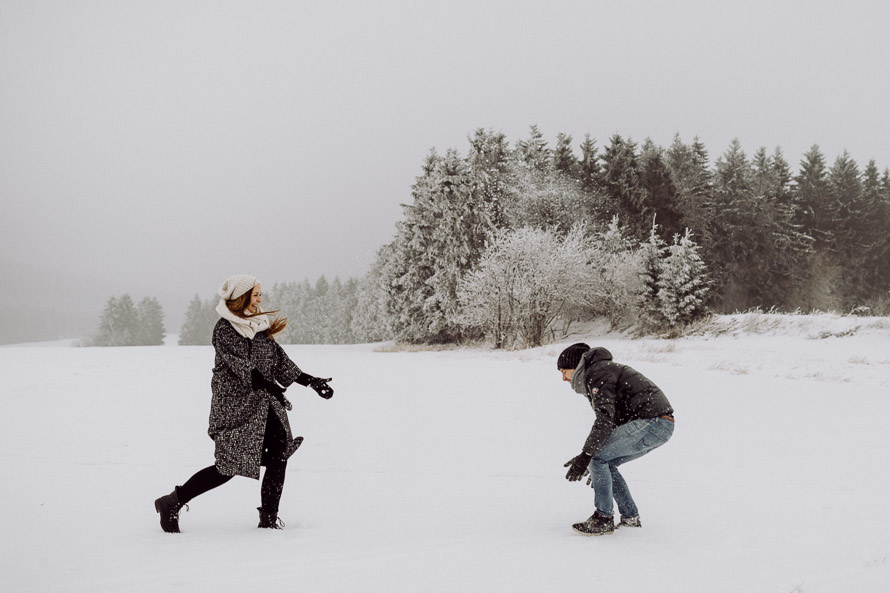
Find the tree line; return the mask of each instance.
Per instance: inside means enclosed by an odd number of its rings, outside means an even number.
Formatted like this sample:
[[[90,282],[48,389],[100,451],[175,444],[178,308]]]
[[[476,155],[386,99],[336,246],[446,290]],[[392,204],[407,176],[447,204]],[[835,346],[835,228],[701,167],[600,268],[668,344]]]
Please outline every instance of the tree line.
[[[146,297],[137,304],[128,293],[120,297],[113,296],[108,300],[102,313],[96,335],[86,343],[90,346],[150,346],[163,344],[166,333],[163,309],[155,297]]]
[[[687,144],[677,135],[666,149],[647,140],[640,144],[615,133],[602,148],[588,135],[576,146],[570,135],[559,133],[551,146],[534,125],[526,138],[510,143],[504,134],[480,128],[469,135],[466,152],[431,150],[424,160],[392,240],[380,248],[371,269],[360,279],[275,284],[266,300],[291,318],[280,339],[286,343],[343,343],[391,340],[413,343],[448,343],[484,339],[499,347],[533,346],[566,334],[571,323],[604,316],[616,327],[636,327],[645,332],[674,333],[711,311],[721,313],[758,308],[789,311],[832,310],[890,314],[890,171],[880,171],[873,160],[861,168],[846,151],[829,164],[817,145],[804,154],[795,174],[778,147],[770,153],[762,147],[749,157],[736,140],[713,162],[698,138]],[[180,343],[208,343],[216,302],[194,297],[180,335]]]
[[[589,249],[575,244],[582,261],[555,283],[561,288],[545,298],[557,310],[545,310],[543,304],[519,315],[546,320],[545,330],[593,316],[606,315],[614,325],[635,325],[644,331],[675,330],[709,311],[724,313],[747,309],[868,311],[874,314],[890,314],[890,232],[890,174],[871,161],[862,170],[846,151],[829,167],[818,146],[810,147],[795,175],[778,147],[771,154],[761,147],[749,158],[737,140],[712,164],[706,148],[697,138],[687,144],[677,135],[667,149],[647,140],[640,145],[616,133],[601,150],[588,134],[574,152],[572,136],[559,133],[552,148],[534,125],[527,137],[511,145],[502,133],[480,129],[470,135],[468,152],[429,153],[392,241],[383,247],[363,284],[374,296],[359,301],[377,309],[357,310],[357,314],[376,319],[387,337],[408,342],[453,342],[485,334],[497,345],[540,344],[539,333],[508,331],[504,340],[478,317],[468,325],[481,301],[473,300],[468,283],[491,264],[492,251],[522,251],[519,239],[549,234],[553,240],[567,240],[573,233],[588,239]],[[496,280],[475,289],[498,292],[495,314],[509,313],[511,300],[528,305],[531,297],[504,297],[516,278],[541,279],[547,266],[534,260],[546,249],[532,247]],[[556,255],[549,255],[551,272],[564,264]]]

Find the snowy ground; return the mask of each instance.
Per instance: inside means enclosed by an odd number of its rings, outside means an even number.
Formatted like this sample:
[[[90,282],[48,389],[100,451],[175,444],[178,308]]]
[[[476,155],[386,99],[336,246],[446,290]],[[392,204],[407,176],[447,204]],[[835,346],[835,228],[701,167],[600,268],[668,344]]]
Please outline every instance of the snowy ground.
[[[826,330],[800,319],[761,336],[746,333],[744,324],[730,324],[718,338],[705,336],[671,341],[586,337],[659,382],[678,411],[675,437],[664,447],[624,467],[645,527],[595,539],[578,536],[569,526],[592,513],[592,489],[565,481],[563,463],[578,452],[594,417],[585,400],[560,381],[554,362],[562,344],[526,351],[383,352],[373,346],[287,346],[288,353],[308,372],[334,377],[335,397],[326,402],[298,385],[290,389],[292,425],[307,440],[290,464],[281,513],[288,526],[281,532],[256,529],[259,483],[241,477],[193,501],[181,518],[182,535],[162,534],[151,502],[212,461],[212,442],[205,436],[212,351],[209,347],[77,348],[58,345],[0,347],[0,581],[5,591],[73,592],[170,591],[388,591],[623,591],[779,593],[882,592],[890,591],[890,431],[890,325],[882,323],[850,329],[856,322],[828,320]]]

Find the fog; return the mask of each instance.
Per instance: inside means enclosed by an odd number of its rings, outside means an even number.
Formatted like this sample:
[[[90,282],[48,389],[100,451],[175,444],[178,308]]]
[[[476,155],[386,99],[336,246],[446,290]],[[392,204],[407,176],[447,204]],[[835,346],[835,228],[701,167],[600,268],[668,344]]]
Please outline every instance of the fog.
[[[761,0],[730,6],[704,0],[622,2],[587,0],[559,2],[373,2],[81,1],[0,1],[0,276],[7,301],[0,314],[0,343],[78,336],[93,330],[110,295],[157,296],[166,310],[168,331],[176,332],[191,297],[210,298],[226,275],[248,272],[265,283],[364,275],[380,246],[389,240],[428,150],[466,150],[468,135],[478,127],[499,130],[515,143],[536,123],[551,144],[559,131],[573,135],[577,144],[587,132],[603,146],[614,133],[667,146],[677,132],[687,142],[698,135],[716,160],[736,137],[750,156],[759,146],[781,147],[795,172],[801,155],[817,142],[830,163],[846,149],[861,166],[873,158],[881,170],[890,165],[890,83],[886,75],[890,5],[877,0],[845,3]]]

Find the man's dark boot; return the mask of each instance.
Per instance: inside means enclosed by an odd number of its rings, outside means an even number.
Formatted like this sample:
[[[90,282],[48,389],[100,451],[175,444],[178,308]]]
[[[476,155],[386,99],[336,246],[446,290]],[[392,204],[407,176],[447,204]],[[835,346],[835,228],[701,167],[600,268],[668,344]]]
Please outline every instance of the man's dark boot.
[[[160,524],[164,532],[171,533],[180,533],[178,521],[180,509],[185,505],[179,501],[178,486],[169,494],[161,497],[155,500],[155,508],[160,516]]]
[[[258,507],[259,515],[259,521],[258,528],[279,529],[283,529],[285,525],[283,521],[278,516],[277,511],[273,512],[265,511],[262,507]]]
[[[641,528],[641,521],[639,516],[629,517],[621,516],[620,520],[616,527],[617,528],[626,527],[630,527]]]
[[[577,532],[587,536],[594,536],[612,534],[615,530],[613,517],[604,515],[597,510],[589,519],[583,522],[572,525],[573,529]]]

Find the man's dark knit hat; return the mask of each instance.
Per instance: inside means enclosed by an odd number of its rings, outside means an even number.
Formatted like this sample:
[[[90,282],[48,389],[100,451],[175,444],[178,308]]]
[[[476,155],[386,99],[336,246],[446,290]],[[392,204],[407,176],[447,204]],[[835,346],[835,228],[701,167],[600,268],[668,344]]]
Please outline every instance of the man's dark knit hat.
[[[586,343],[576,343],[564,349],[558,358],[557,367],[559,370],[566,369],[575,369],[578,365],[584,353],[591,349]]]

